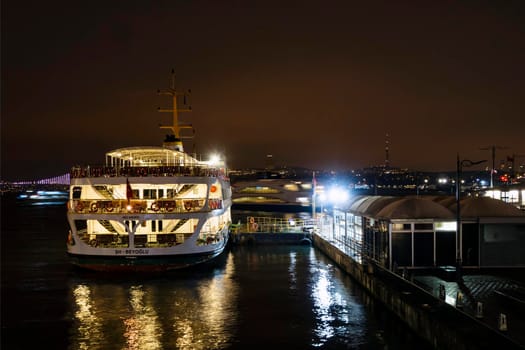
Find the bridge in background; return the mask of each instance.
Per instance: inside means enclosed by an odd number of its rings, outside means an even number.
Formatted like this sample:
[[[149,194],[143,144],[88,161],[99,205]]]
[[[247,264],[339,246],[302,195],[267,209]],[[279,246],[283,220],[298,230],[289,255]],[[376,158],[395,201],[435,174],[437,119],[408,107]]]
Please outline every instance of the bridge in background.
[[[14,182],[3,182],[1,183],[9,184],[14,186],[35,185],[69,185],[70,183],[70,175],[71,174],[68,173],[64,174],[48,178],[36,180],[12,181]]]
[[[6,181],[0,180],[0,193],[18,192],[22,191],[33,190],[67,190],[69,186],[70,182],[70,173],[65,174],[56,176],[53,177],[35,180],[11,181]]]

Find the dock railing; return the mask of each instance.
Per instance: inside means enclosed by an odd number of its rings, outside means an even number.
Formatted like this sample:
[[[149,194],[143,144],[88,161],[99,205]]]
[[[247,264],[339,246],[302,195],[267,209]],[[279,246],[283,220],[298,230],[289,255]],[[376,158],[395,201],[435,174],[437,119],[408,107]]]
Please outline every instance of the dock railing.
[[[316,226],[314,220],[305,220],[296,218],[290,219],[275,217],[260,217],[248,216],[245,223],[240,222],[231,225],[231,232],[234,233],[309,233],[313,232]]]

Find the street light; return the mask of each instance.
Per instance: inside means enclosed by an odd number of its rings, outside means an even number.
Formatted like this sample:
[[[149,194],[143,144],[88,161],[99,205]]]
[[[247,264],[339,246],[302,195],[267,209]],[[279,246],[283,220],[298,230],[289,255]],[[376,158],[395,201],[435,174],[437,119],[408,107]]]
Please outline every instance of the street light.
[[[472,161],[467,159],[461,160],[458,152],[457,157],[456,185],[456,202],[457,206],[456,211],[456,220],[457,224],[456,233],[456,276],[458,280],[462,278],[462,270],[461,272],[462,264],[462,230],[460,209],[461,189],[461,173],[463,167],[468,167],[486,162],[486,160]]]

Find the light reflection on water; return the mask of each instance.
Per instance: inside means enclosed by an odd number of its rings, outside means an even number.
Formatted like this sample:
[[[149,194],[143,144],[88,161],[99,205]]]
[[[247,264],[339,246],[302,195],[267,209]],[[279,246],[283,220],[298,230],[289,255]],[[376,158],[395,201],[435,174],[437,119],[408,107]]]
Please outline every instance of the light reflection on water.
[[[313,349],[338,349],[342,347],[352,349],[385,349],[384,327],[377,324],[369,308],[371,300],[357,290],[355,284],[316,249],[309,247],[258,246],[234,249],[225,256],[223,263],[209,271],[186,274],[171,274],[161,278],[149,280],[98,279],[96,275],[78,280],[71,285],[72,303],[74,319],[69,332],[71,349],[209,349],[242,349],[255,345],[269,347],[280,344],[288,348]],[[389,349],[410,349],[410,345],[401,347],[394,344]]]
[[[226,348],[231,341],[232,329],[236,325],[237,315],[235,310],[237,290],[238,286],[231,277],[234,272],[232,259],[230,255],[222,272],[200,281],[196,287],[193,280],[178,279],[170,286],[169,280],[163,283],[168,285],[158,289],[158,280],[151,283],[129,284],[118,282],[80,282],[72,287],[75,304],[73,328],[70,333],[71,349],[96,349],[117,348],[149,350],[169,348],[184,349],[199,349]]]
[[[158,317],[155,308],[151,307],[150,302],[144,300],[148,296],[141,285],[131,287],[129,293],[129,301],[132,309],[129,317],[123,320],[126,330],[123,337],[126,339],[128,349],[161,349],[161,344],[159,338],[162,337],[163,331],[158,321]]]
[[[310,253],[311,263],[311,293],[313,301],[313,308],[317,322],[313,332],[314,337],[311,344],[316,347],[320,347],[333,338],[336,337],[345,343],[355,346],[366,343],[366,325],[367,321],[362,306],[356,303],[352,294],[339,279],[334,276],[334,270],[333,265],[322,264],[318,261],[314,251]]]
[[[21,204],[13,197],[3,196],[1,205],[2,257],[2,349],[37,349],[43,345],[55,349],[243,349],[251,348],[328,349],[429,349],[402,326],[397,318],[388,313],[381,303],[376,303],[345,274],[317,249],[306,246],[256,245],[252,247],[234,247],[211,266],[186,272],[163,274],[159,276],[126,276],[82,273],[72,268],[64,250],[68,229],[63,206],[32,206]]]
[[[101,339],[103,336],[101,320],[98,317],[92,301],[90,288],[85,285],[78,285],[73,292],[77,309],[75,316],[78,321],[79,319],[78,332],[78,349],[86,349],[90,348],[90,339]]]

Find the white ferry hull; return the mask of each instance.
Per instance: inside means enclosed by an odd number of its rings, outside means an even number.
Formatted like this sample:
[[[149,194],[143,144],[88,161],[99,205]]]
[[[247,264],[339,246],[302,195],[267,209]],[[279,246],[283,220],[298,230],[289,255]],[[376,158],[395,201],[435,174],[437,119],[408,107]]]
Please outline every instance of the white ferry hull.
[[[95,271],[106,272],[160,272],[181,269],[207,262],[217,257],[223,253],[228,243],[227,237],[223,242],[214,249],[197,253],[191,253],[148,255],[101,255],[99,254],[95,255],[68,253],[71,263],[79,268]],[[141,253],[147,252],[149,250],[141,248],[139,249],[125,249],[131,252],[134,251]]]
[[[224,250],[228,242],[231,219],[231,191],[228,179],[220,176],[164,176],[160,175],[137,177],[106,177],[102,176],[73,178],[71,184],[70,199],[68,203],[68,221],[71,229],[67,242],[67,252],[73,265],[85,269],[100,271],[163,271],[183,268],[206,262],[220,255]],[[126,199],[124,193],[127,186],[140,193],[139,198]],[[156,198],[150,198],[154,192]],[[76,192],[78,198],[74,198]]]

